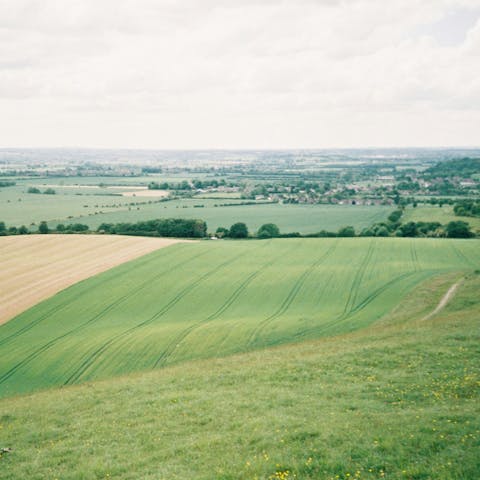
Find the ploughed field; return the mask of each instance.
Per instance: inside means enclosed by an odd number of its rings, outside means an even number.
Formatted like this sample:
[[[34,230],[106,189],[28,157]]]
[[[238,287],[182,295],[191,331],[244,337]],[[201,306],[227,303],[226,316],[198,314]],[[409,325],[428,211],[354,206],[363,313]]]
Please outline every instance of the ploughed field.
[[[153,369],[189,360],[221,356],[281,344],[349,332],[367,326],[383,317],[402,302],[403,298],[419,283],[440,274],[453,272],[460,278],[465,272],[480,268],[480,242],[456,240],[355,238],[351,239],[288,239],[265,241],[218,241],[177,244],[124,264],[70,287],[27,311],[0,327],[0,396],[6,396],[51,386],[68,385],[142,370]]]

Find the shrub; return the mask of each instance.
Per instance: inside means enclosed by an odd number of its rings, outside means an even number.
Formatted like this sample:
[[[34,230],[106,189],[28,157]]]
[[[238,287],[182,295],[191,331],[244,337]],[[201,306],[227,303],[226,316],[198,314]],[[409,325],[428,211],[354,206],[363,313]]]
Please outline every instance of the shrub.
[[[238,223],[233,224],[230,229],[230,237],[233,238],[247,238],[248,236],[248,229],[246,224],[242,222],[238,222]]]
[[[280,235],[280,231],[278,227],[278,226],[272,223],[268,223],[261,226],[258,231],[256,235],[260,238],[270,238],[277,237]]]

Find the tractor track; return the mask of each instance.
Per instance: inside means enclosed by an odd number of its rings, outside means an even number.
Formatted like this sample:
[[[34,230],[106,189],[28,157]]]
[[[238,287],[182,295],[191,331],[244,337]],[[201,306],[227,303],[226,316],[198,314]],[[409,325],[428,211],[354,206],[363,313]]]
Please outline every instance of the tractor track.
[[[0,384],[5,382],[9,378],[20,368],[26,365],[32,360],[49,349],[57,343],[70,335],[75,334],[82,330],[128,299],[142,290],[145,286],[169,272],[189,262],[194,258],[205,255],[209,251],[206,251],[199,255],[194,256],[162,272],[147,280],[131,291],[127,294],[117,299],[94,316],[85,322],[71,330],[51,340],[37,349],[8,370],[0,376]]]
[[[251,346],[255,340],[268,325],[277,318],[285,313],[289,308],[303,286],[306,280],[314,270],[326,260],[338,246],[339,241],[337,240],[333,245],[329,247],[325,253],[315,262],[308,267],[300,276],[295,283],[287,296],[278,309],[271,315],[259,323],[250,335],[247,341],[247,347]]]
[[[166,313],[178,303],[183,298],[187,295],[200,284],[223,268],[233,263],[248,253],[248,249],[229,259],[203,275],[196,280],[185,287],[178,293],[165,305],[156,313],[148,319],[116,335],[108,340],[85,359],[82,363],[67,379],[64,383],[64,385],[75,383],[95,362],[103,353],[120,340],[126,337],[132,333],[152,323]],[[261,246],[264,247],[268,245],[268,243]]]

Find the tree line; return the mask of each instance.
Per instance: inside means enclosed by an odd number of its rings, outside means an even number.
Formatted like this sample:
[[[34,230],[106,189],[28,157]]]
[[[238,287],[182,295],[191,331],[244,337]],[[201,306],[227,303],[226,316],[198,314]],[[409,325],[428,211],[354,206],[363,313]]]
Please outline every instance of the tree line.
[[[385,222],[379,222],[357,232],[353,226],[343,226],[335,232],[324,230],[317,232],[306,234],[295,232],[282,233],[277,225],[273,223],[265,223],[255,232],[250,232],[246,222],[237,222],[228,227],[218,227],[212,238],[220,239],[275,238],[303,238],[348,237],[422,237],[449,238],[472,238],[476,236],[468,223],[463,221],[452,221],[445,225],[435,222],[411,222],[401,223],[403,211],[399,209],[391,213]],[[50,228],[45,221],[40,222],[36,231],[31,231],[24,224],[20,227],[6,227],[5,223],[0,221],[0,236],[9,235],[23,235],[31,233],[47,234],[52,233],[68,234],[77,233],[93,233],[161,237],[194,238],[208,238],[207,224],[204,220],[192,219],[166,218],[135,222],[103,223],[94,231],[90,230],[89,226],[81,223],[67,224],[59,224],[54,228]]]

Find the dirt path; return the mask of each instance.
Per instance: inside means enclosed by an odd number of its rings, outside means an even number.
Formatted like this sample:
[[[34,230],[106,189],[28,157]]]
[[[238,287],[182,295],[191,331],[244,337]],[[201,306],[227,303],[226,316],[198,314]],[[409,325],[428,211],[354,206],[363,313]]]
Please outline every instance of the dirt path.
[[[32,306],[73,284],[125,262],[180,241],[175,239],[132,237],[112,235],[52,235],[33,235],[0,237],[0,325]]]
[[[439,303],[435,309],[424,317],[423,318],[422,320],[427,320],[429,319],[441,311],[448,303],[453,297],[455,293],[461,282],[462,281],[458,281],[449,288],[449,289],[441,299]]]

